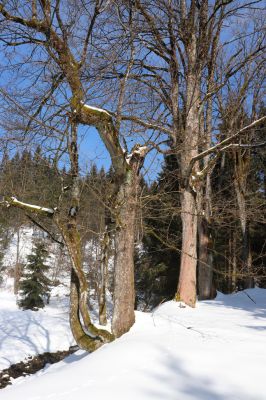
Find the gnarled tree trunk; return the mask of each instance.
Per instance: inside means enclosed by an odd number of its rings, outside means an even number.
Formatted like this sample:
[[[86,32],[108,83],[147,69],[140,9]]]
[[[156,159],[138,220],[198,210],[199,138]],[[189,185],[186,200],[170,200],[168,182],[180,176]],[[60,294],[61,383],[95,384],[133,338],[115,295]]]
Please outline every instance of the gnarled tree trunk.
[[[103,344],[100,337],[94,339],[87,334],[84,329],[81,322],[80,317],[80,309],[79,305],[80,301],[80,290],[79,280],[73,268],[72,267],[71,274],[70,299],[70,324],[72,333],[74,338],[76,342],[80,348],[91,352],[97,349]]]

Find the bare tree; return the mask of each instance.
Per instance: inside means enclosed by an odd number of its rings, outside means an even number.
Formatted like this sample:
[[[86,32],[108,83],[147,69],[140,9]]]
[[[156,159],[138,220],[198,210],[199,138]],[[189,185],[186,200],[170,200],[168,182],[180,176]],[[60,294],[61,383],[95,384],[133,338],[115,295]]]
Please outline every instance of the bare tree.
[[[103,108],[86,104],[87,91],[91,83],[96,82],[97,88],[97,66],[93,80],[86,79],[86,70],[90,43],[97,21],[109,7],[109,1],[91,1],[87,6],[79,4],[87,19],[87,23],[84,28],[82,12],[76,7],[71,5],[68,15],[63,12],[63,3],[59,2],[54,3],[47,0],[40,3],[31,2],[21,4],[1,3],[0,8],[4,33],[2,40],[6,46],[32,46],[45,54],[46,60],[42,73],[48,68],[56,71],[57,80],[53,80],[51,88],[42,98],[35,112],[29,116],[30,110],[26,110],[13,96],[2,89],[2,93],[12,102],[15,102],[24,118],[28,123],[24,132],[26,137],[33,124],[49,131],[51,141],[51,133],[59,135],[59,144],[55,153],[57,158],[65,149],[68,153],[71,169],[71,179],[68,187],[63,187],[57,208],[47,208],[26,204],[14,198],[5,197],[4,203],[10,206],[18,207],[47,216],[53,219],[60,231],[66,244],[72,261],[71,294],[71,325],[74,336],[80,346],[90,350],[107,341],[112,340],[112,335],[97,329],[92,325],[87,308],[87,285],[81,262],[81,246],[77,222],[81,193],[79,177],[78,129],[79,125],[95,126],[110,155],[115,173],[115,196],[113,216],[115,220],[116,231],[115,238],[115,273],[114,310],[112,328],[116,337],[127,331],[134,322],[134,266],[133,262],[134,240],[134,230],[139,174],[146,152],[146,147],[136,145],[131,152],[125,152],[119,141],[119,116],[123,102],[124,92],[122,84],[118,105],[117,121],[111,113]],[[66,120],[66,128],[63,132],[57,121],[61,114],[61,120]],[[49,115],[54,124],[41,117],[51,110]],[[79,311],[88,334],[86,334],[79,319]],[[128,63],[128,69],[134,56],[132,49]],[[79,39],[75,36],[77,31],[82,35]],[[83,28],[78,31],[79,22]],[[123,80],[125,87],[127,75]],[[56,103],[63,99],[63,104]],[[54,107],[49,108],[49,101]],[[55,98],[56,89],[58,94]]]
[[[137,0],[136,5],[140,15],[139,39],[146,51],[146,60],[139,63],[143,75],[135,78],[150,88],[154,95],[157,111],[152,114],[151,123],[158,126],[164,123],[163,133],[170,139],[172,153],[176,155],[180,167],[182,234],[182,252],[179,281],[175,299],[184,301],[188,305],[194,306],[196,298],[197,236],[197,227],[199,227],[200,245],[200,266],[202,274],[200,291],[209,297],[212,274],[208,256],[210,244],[210,238],[207,227],[210,222],[210,172],[214,162],[212,155],[220,152],[223,146],[213,148],[214,130],[212,126],[213,116],[213,100],[231,78],[248,63],[263,52],[263,35],[260,29],[260,36],[252,50],[244,55],[241,49],[231,46],[228,55],[223,54],[224,62],[220,73],[216,60],[228,43],[222,44],[220,38],[225,21],[232,21],[242,11],[247,18],[247,9],[253,6],[260,6],[259,1],[239,3],[232,1],[225,2],[216,1],[212,3],[206,0],[201,2],[193,1],[180,1],[149,2]],[[231,142],[239,137],[232,135]],[[238,42],[238,36],[231,40]]]

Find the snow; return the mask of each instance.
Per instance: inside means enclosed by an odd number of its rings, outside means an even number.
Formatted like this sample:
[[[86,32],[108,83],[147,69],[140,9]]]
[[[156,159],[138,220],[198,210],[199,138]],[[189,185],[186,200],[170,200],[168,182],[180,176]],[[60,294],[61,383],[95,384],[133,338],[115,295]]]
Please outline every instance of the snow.
[[[138,155],[141,157],[144,157],[148,150],[148,147],[146,146],[140,146],[131,153],[126,156],[126,160],[127,164],[130,164],[131,158],[132,160],[133,155],[137,154]]]
[[[67,350],[74,342],[70,329],[68,319],[68,310],[69,298],[64,295],[68,289],[63,286],[58,286],[52,290],[50,304],[43,309],[36,311],[27,310],[23,311],[16,306],[16,296],[7,291],[0,291],[0,370],[7,368],[12,364],[21,361],[30,356],[46,352],[55,352],[59,350]]]
[[[265,400],[265,388],[264,384],[266,352],[266,290],[257,288],[231,295],[219,294],[215,300],[200,302],[195,309],[180,307],[179,302],[168,302],[161,305],[151,313],[136,312],[136,322],[130,331],[114,342],[104,346],[92,354],[80,350],[59,363],[47,367],[33,376],[14,380],[13,385],[1,390],[1,400],[25,399],[30,400],[74,400],[79,400],[90,397],[96,400],[112,399],[117,400],[199,400]],[[24,342],[28,340],[30,329],[40,330],[30,340],[35,347],[51,338],[49,347],[54,341],[60,344],[68,331],[64,312],[59,308],[59,304],[54,304],[53,313],[49,310],[32,314],[36,318],[42,318],[37,322],[28,318],[27,313],[17,310],[11,298],[4,293],[0,301],[1,313],[6,313],[6,318],[13,314],[10,342],[5,342],[1,328],[1,355],[8,343],[10,352],[13,339],[18,351],[24,352]],[[15,336],[20,337],[20,342],[15,340]],[[26,333],[21,327],[28,327]],[[60,325],[64,325],[61,331]]]
[[[107,110],[100,108],[99,108],[85,104],[83,104],[83,107],[89,110],[95,111],[106,114],[107,115],[111,117],[111,115]]]

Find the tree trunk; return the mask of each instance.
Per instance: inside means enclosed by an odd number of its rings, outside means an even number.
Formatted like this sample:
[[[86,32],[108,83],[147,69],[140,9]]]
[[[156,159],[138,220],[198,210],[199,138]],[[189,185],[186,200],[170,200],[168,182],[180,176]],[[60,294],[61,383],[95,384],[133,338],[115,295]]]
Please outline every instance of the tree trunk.
[[[247,215],[246,202],[244,191],[245,185],[241,182],[240,177],[234,179],[234,182],[238,206],[240,222],[242,235],[242,249],[241,253],[242,267],[242,273],[244,274],[243,285],[244,289],[250,288],[254,288],[254,278],[251,276],[252,272],[252,256],[250,246],[250,240],[249,227]]]
[[[236,249],[236,235],[234,230],[231,230],[229,234],[229,245],[228,266],[228,293],[233,293],[236,289],[236,274],[237,270]]]
[[[188,190],[183,190],[181,198],[181,207],[182,229],[182,248],[180,272],[177,293],[175,297],[176,301],[182,301],[191,307],[195,307],[196,299],[196,278],[197,256],[197,215],[195,194]]]
[[[213,255],[211,252],[212,248],[211,225],[212,203],[211,167],[210,169],[211,162],[210,154],[203,159],[204,170],[206,167],[207,169],[206,177],[204,181],[205,185],[202,186],[201,201],[197,202],[201,204],[199,208],[198,237],[199,242],[198,251],[198,296],[199,300],[211,299],[215,297],[216,293],[213,282]],[[211,147],[212,138],[213,99],[211,98],[207,100],[206,107],[206,114],[205,129],[204,126],[204,122],[201,123],[201,128],[203,132],[201,145],[204,151]],[[208,75],[207,91],[210,92],[213,90],[214,78],[214,63],[208,63]]]
[[[101,344],[109,342],[113,340],[113,336],[107,331],[98,329],[92,324],[88,308],[88,285],[85,274],[83,269],[81,245],[80,235],[78,229],[77,216],[79,208],[81,194],[79,176],[78,152],[77,147],[77,125],[76,121],[71,121],[71,140],[69,146],[69,154],[71,165],[71,175],[72,181],[69,189],[69,196],[63,187],[61,202],[58,209],[54,216],[55,221],[61,232],[68,250],[71,259],[73,272],[71,280],[71,303],[71,307],[70,318],[71,328],[79,346],[84,349],[91,351],[92,348],[98,348]],[[80,317],[82,317],[84,328],[80,322]]]
[[[74,338],[76,342],[80,348],[90,352],[94,351],[98,348],[103,344],[99,337],[96,339],[89,336],[85,331],[81,323],[79,311],[79,302],[80,298],[79,293],[79,280],[73,268],[72,267],[71,274],[70,301],[70,324],[72,333]]]
[[[199,260],[198,267],[198,299],[201,300],[211,299],[215,296],[214,293],[212,281],[213,281],[212,255],[211,253],[212,241],[208,222],[205,216],[200,216],[198,224],[198,235],[199,239],[198,250],[198,256]]]
[[[187,48],[189,68],[187,76],[186,121],[186,126],[183,133],[182,150],[180,163],[182,178],[181,209],[182,229],[182,247],[180,271],[177,293],[175,297],[176,301],[182,301],[191,307],[195,307],[196,299],[196,281],[197,259],[197,196],[199,190],[197,176],[198,164],[194,165],[193,171],[189,171],[190,162],[198,153],[199,127],[199,110],[200,92],[199,88],[200,76],[196,72],[196,37],[194,32],[191,37],[191,41]]]
[[[114,296],[114,306],[112,322],[112,330],[117,338],[128,331],[135,321],[134,307],[135,301],[134,278],[134,247],[135,229],[136,207],[136,196],[138,191],[139,181],[138,171],[133,167],[126,172],[117,197],[117,202],[120,206],[116,219],[115,250],[115,257]]]
[[[110,242],[109,238],[108,227],[106,226],[101,246],[101,263],[100,268],[101,266],[100,277],[100,281],[98,289],[98,293],[99,315],[99,321],[100,325],[106,325],[107,323],[106,297],[106,285],[108,270],[108,258],[109,260],[108,254]]]
[[[57,216],[56,220],[57,224],[61,231],[69,253],[72,263],[71,287],[70,322],[72,333],[80,348],[90,351],[94,350],[102,344],[112,341],[114,337],[107,331],[98,329],[92,324],[88,309],[88,284],[82,266],[81,247],[81,243],[76,224],[75,216],[71,222],[71,216],[67,222],[68,223],[62,223]],[[84,324],[84,329],[82,326],[80,319],[80,315]]]
[[[199,208],[198,229],[198,288],[198,296],[199,300],[211,299],[215,297],[216,293],[213,283],[213,256],[211,251],[212,249],[212,239],[210,226],[211,214],[211,207],[210,203],[211,189],[210,174],[208,173],[206,180],[206,186],[205,191],[200,201],[198,201]],[[204,206],[200,203],[204,202],[206,204]],[[200,212],[200,210],[204,210],[204,212]]]
[[[243,284],[245,289],[251,288],[255,288],[254,278],[252,275],[252,255],[250,245],[250,236],[249,227],[248,222],[243,237],[242,256],[242,260],[243,264],[245,277],[244,276]]]
[[[21,277],[22,271],[22,266],[20,262],[20,228],[18,228],[16,233],[17,235],[16,257],[16,261],[14,271],[14,294],[16,295],[18,294],[19,286],[19,282]]]

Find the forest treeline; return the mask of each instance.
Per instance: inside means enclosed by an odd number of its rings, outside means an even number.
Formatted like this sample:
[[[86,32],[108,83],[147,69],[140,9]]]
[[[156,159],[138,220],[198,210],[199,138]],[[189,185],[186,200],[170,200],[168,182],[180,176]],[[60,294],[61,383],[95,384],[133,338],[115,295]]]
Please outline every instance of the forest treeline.
[[[253,286],[266,287],[265,218],[265,200],[266,196],[265,175],[265,152],[255,150],[247,155],[249,159],[248,181],[246,190],[248,227],[248,243],[243,240],[237,195],[234,187],[236,154],[229,154],[217,164],[212,174],[213,200],[212,233],[212,247],[208,250],[212,253],[214,274],[212,285],[212,294],[214,298],[217,290],[227,294]],[[151,184],[142,179],[138,215],[136,220],[135,255],[136,307],[140,309],[151,309],[162,301],[174,298],[179,271],[182,229],[181,225],[179,172],[175,157],[169,155],[164,158],[163,168]],[[69,173],[65,167],[59,170],[42,153],[40,146],[33,152],[25,150],[12,156],[7,154],[2,159],[0,173],[0,189],[8,195],[14,195],[28,203],[35,203],[41,200],[44,205],[56,205],[62,184],[67,185]],[[106,226],[112,241],[114,225],[112,219],[112,209],[113,173],[112,169],[106,172],[103,167],[99,169],[93,163],[87,174],[81,178],[82,196],[79,217],[79,223],[84,249],[87,243],[94,243],[99,252],[97,259],[92,257],[89,261],[88,275],[91,289],[98,289],[101,278],[100,262],[103,250],[101,245]],[[0,232],[1,254],[3,254],[16,230],[28,226],[33,226],[39,221],[29,219],[25,212],[9,208],[8,211],[1,209],[1,227]],[[243,261],[243,253],[247,244],[251,267],[248,272]],[[112,293],[113,271],[109,266],[107,287]],[[63,240],[50,224],[45,227],[59,240]],[[115,250],[112,248],[107,255],[110,265]],[[88,255],[83,251],[83,263],[88,264]],[[264,135],[265,125],[260,127],[260,135]],[[54,239],[48,236],[48,242]],[[58,243],[58,251],[62,247]]]

